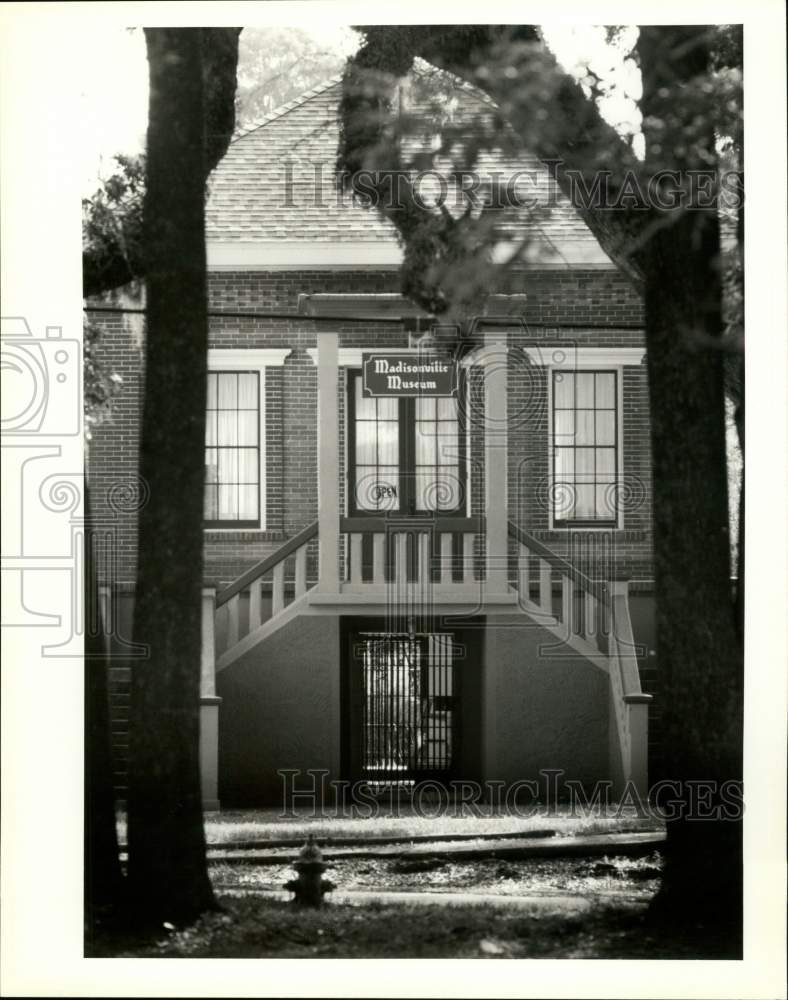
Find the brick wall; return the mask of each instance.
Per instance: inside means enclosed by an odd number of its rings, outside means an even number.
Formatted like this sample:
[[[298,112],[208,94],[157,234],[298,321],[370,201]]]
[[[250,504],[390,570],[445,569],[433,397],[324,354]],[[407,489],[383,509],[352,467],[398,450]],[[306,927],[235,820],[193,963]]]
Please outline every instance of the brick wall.
[[[267,368],[265,383],[266,431],[266,529],[262,531],[207,531],[205,538],[205,578],[225,584],[316,518],[317,448],[316,405],[317,372],[305,350],[316,345],[316,323],[302,320],[210,318],[211,347],[291,348],[283,367]],[[92,315],[105,331],[100,352],[108,367],[123,376],[123,387],[113,403],[111,420],[97,430],[90,446],[89,469],[96,515],[111,522],[116,555],[115,580],[129,583],[135,576],[136,509],[144,496],[135,491],[142,370],[139,321],[101,314]],[[627,281],[615,271],[554,271],[510,276],[507,291],[527,292],[525,339],[544,345],[572,342],[600,346],[630,346],[642,343],[640,330],[626,328],[642,322],[642,304]],[[547,531],[544,489],[547,472],[545,375],[532,367],[512,339],[509,379],[510,407],[509,502],[515,519],[560,551],[568,551],[568,533]],[[217,272],[209,276],[210,309],[297,311],[298,294],[324,292],[398,292],[399,278],[395,270],[353,272],[312,270],[301,272]],[[645,371],[635,367],[624,370],[624,447],[627,477],[634,483],[623,531],[614,532],[616,559],[635,576],[650,577],[648,419]],[[341,346],[404,346],[408,336],[393,326],[331,323],[329,328],[341,331]],[[484,509],[482,430],[471,429],[472,509]],[[607,325],[607,329],[576,329],[574,324]],[[344,390],[340,386],[340,415],[344,425]],[[344,439],[340,451],[344,465]]]

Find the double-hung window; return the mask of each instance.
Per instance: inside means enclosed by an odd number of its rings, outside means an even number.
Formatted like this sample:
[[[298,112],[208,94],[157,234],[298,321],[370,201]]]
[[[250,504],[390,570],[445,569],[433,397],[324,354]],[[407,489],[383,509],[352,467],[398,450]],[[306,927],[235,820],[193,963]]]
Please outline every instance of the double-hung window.
[[[465,456],[465,436],[457,399],[452,397],[370,398],[363,395],[361,373],[349,372],[348,397],[348,429],[349,512],[353,515],[392,512],[410,515],[431,513],[464,514],[466,505],[465,490],[466,467]]]
[[[213,371],[208,373],[206,428],[204,521],[207,528],[258,528],[261,522],[260,497],[261,454],[260,441],[260,371]]]
[[[575,371],[565,372],[552,370],[552,480],[553,523],[557,527],[616,527],[618,520],[618,477],[620,445],[618,423],[618,371]]]

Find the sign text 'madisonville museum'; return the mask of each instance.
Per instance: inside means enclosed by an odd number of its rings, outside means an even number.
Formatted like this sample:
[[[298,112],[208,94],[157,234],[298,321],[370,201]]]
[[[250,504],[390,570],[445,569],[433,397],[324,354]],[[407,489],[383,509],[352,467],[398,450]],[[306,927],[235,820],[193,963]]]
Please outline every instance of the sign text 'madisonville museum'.
[[[362,358],[362,386],[364,395],[373,397],[432,396],[453,396],[457,390],[457,363],[452,359],[421,354],[397,354],[363,353]]]

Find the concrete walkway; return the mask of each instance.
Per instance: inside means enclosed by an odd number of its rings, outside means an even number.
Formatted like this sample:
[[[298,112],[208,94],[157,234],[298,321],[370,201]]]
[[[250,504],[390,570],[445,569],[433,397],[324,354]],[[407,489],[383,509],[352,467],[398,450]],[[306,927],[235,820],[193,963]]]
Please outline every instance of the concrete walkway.
[[[665,841],[665,834],[661,832],[643,832],[529,839],[514,837],[505,837],[464,842],[434,840],[410,845],[398,844],[378,845],[373,842],[368,842],[351,847],[331,847],[324,850],[323,855],[326,862],[360,859],[377,859],[421,861],[438,860],[459,862],[493,858],[513,860],[525,860],[534,858],[590,857],[607,855],[644,856],[661,849]],[[291,865],[299,852],[292,848],[253,849],[238,848],[232,844],[209,846],[209,862],[250,865]]]

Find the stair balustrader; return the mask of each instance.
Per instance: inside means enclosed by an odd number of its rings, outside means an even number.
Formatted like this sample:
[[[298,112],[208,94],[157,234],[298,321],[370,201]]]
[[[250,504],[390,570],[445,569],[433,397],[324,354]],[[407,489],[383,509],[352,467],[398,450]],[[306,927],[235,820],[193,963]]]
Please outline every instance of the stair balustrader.
[[[648,706],[653,697],[642,691],[628,602],[628,581],[620,579],[607,584],[592,580],[570,563],[513,523],[509,521],[509,536],[517,545],[517,569],[516,584],[522,608],[537,620],[541,617],[546,623],[562,625],[565,641],[580,653],[598,662],[602,660],[609,676],[611,703],[617,737],[617,760],[611,759],[611,773],[620,792],[630,781],[644,803],[648,792]],[[554,604],[554,579],[560,578],[560,604],[557,610]]]
[[[315,521],[285,543],[276,551],[253,566],[216,596],[217,650],[217,669],[221,669],[257,642],[271,622],[281,623],[284,613],[295,614],[313,585],[308,580],[308,552],[310,544],[318,535],[318,522]],[[270,605],[262,591],[266,590],[270,577]],[[290,564],[293,570],[289,575],[286,571]]]

